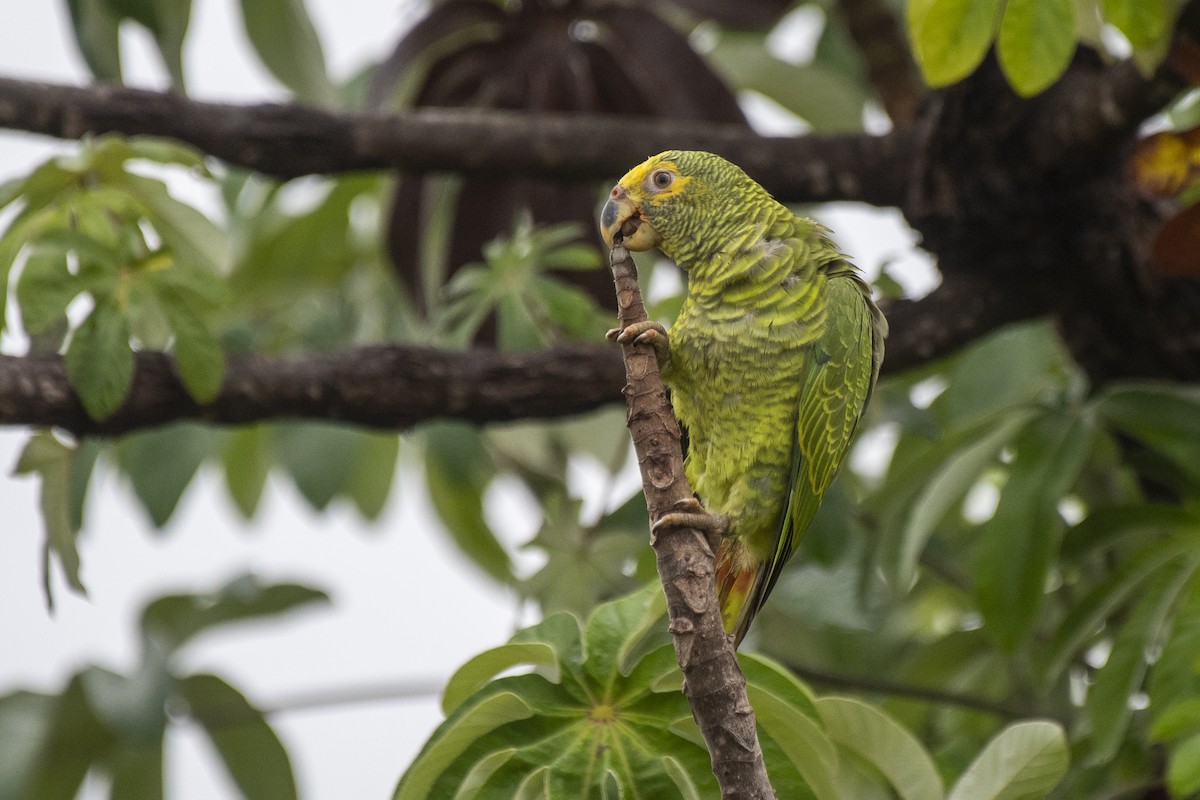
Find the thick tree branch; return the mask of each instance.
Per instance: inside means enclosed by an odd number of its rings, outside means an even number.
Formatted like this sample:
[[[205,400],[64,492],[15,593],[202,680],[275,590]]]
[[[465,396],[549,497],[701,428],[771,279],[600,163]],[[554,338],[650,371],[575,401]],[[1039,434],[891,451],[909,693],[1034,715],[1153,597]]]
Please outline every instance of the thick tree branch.
[[[757,733],[754,713],[746,694],[746,682],[738,664],[732,638],[725,631],[715,585],[714,553],[702,532],[688,529],[668,529],[651,538],[659,574],[666,595],[669,624],[677,659],[684,676],[684,692],[709,750],[723,799],[767,800],[776,796],[769,782]],[[650,344],[629,343],[622,346],[627,382],[624,391],[629,410],[628,425],[638,458],[650,519],[655,522],[681,502],[693,499],[693,494],[684,473],[680,431],[660,377],[654,349]],[[610,256],[622,329],[647,319],[638,285],[635,265],[624,246],[615,244]]]
[[[81,88],[0,78],[0,127],[69,139],[110,132],[171,137],[238,166],[279,177],[384,169],[418,172],[442,170],[489,175],[527,175],[565,180],[612,179],[655,152],[667,149],[701,149],[716,152],[739,164],[785,201],[810,202],[858,200],[882,206],[898,205],[905,197],[916,138],[906,130],[876,138],[865,134],[764,138],[738,125],[659,121],[596,115],[588,116],[449,109],[426,109],[396,114],[334,112],[294,105],[239,106],[200,102],[179,95],[110,86]]]
[[[624,379],[620,359],[610,346],[580,344],[522,353],[506,353],[488,349],[458,351],[390,344],[381,344],[351,349],[286,357],[238,356],[228,357],[225,383],[215,401],[201,406],[189,396],[168,355],[152,352],[139,353],[133,386],[125,404],[110,418],[99,423],[89,418],[69,385],[61,357],[53,355],[0,356],[0,425],[54,426],[81,435],[116,435],[186,419],[231,426],[289,418],[336,420],[365,426],[403,429],[431,419],[451,418],[480,423],[529,418],[555,418],[580,413],[614,402]],[[942,356],[1002,325],[1047,313],[1038,293],[1004,293],[986,279],[957,274],[924,299],[892,301],[884,306],[892,326],[884,372],[897,373]]]
[[[0,357],[0,424],[54,426],[82,435],[114,435],[188,418],[223,424],[242,424],[282,418],[324,419],[377,427],[406,428],[433,418],[452,418],[476,422],[564,416],[590,410],[613,400],[624,378],[619,358],[609,346],[574,345],[527,353],[505,353],[489,350],[450,351],[393,345],[375,345],[291,358],[261,356],[230,357],[223,389],[211,404],[199,405],[187,394],[170,357],[160,353],[139,353],[134,381],[126,403],[113,416],[99,423],[89,418],[67,381],[62,359],[57,356]]]
[[[1051,311],[1048,298],[1042,293],[1013,291],[989,275],[957,270],[950,272],[940,286],[922,300],[889,300],[880,304],[889,322],[890,331],[886,346],[887,354],[883,368],[886,374],[899,373],[929,361],[949,355],[961,347],[1004,325],[1041,316]]]

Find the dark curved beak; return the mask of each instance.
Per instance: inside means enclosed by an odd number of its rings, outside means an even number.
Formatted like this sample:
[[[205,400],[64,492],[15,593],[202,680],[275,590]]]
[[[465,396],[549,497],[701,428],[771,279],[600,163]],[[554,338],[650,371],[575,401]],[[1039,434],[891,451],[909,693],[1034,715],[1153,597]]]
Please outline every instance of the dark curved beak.
[[[606,244],[611,247],[622,227],[626,222],[632,220],[637,214],[637,210],[622,186],[617,185],[613,189],[600,214],[600,233]]]
[[[628,195],[624,188],[619,183],[613,189],[600,214],[600,232],[606,244],[611,248],[616,239],[620,238],[628,249],[632,251],[648,250],[658,245],[662,238],[648,222],[642,212]]]

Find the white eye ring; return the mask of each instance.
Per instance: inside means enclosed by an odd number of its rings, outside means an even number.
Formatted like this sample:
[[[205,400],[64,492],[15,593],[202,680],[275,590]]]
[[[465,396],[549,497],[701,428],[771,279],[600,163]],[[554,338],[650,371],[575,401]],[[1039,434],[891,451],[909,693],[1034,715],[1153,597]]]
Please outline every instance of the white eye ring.
[[[674,175],[670,170],[664,169],[657,169],[648,176],[647,181],[647,186],[650,191],[664,191],[672,185],[674,180]]]

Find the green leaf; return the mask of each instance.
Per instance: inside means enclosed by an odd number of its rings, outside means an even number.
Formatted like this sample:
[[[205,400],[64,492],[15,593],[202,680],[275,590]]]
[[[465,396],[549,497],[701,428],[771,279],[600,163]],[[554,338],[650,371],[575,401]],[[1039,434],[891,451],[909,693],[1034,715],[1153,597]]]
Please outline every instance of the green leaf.
[[[78,520],[73,513],[76,507],[74,500],[77,493],[73,485],[76,481],[76,449],[64,444],[47,430],[33,435],[26,444],[14,470],[15,474],[39,474],[41,481],[39,502],[45,529],[45,545],[47,557],[52,553],[57,559],[70,586],[81,594],[86,594],[80,575],[80,561],[77,548]],[[49,591],[50,583],[48,574],[44,576],[47,603],[53,608],[53,598]]]
[[[1170,706],[1155,719],[1150,731],[1150,736],[1152,740],[1160,742],[1169,742],[1176,741],[1200,732],[1200,696],[1187,698]]]
[[[182,64],[182,49],[190,19],[192,0],[107,0],[109,7],[124,17],[132,19],[147,28],[153,36],[175,90],[181,93],[186,92]]]
[[[859,700],[851,698],[826,697],[817,699],[816,705],[830,737],[835,743],[871,764],[883,774],[903,800],[941,800],[943,793],[942,782],[930,757],[915,737],[885,713]]]
[[[143,609],[140,625],[145,638],[160,643],[168,652],[181,647],[195,636],[212,628],[230,623],[274,616],[314,603],[328,601],[325,592],[305,586],[293,584],[264,585],[252,576],[243,576],[235,579],[211,595],[182,594],[165,596],[155,599]]]
[[[1193,796],[1200,791],[1200,734],[1196,734],[1182,742],[1171,750],[1167,769],[1167,783],[1173,796],[1181,798]]]
[[[164,796],[163,773],[163,741],[161,737],[151,741],[139,741],[123,742],[108,760],[108,766],[112,779],[110,794],[111,800],[162,800]]]
[[[324,55],[319,37],[302,0],[242,0],[240,4],[246,32],[260,59],[274,77],[294,92],[298,100],[320,106],[336,106],[338,101],[337,91],[328,77]]]
[[[1152,540],[1132,554],[1125,556],[1108,578],[1098,583],[1075,602],[1058,626],[1053,639],[1044,649],[1045,663],[1044,673],[1048,682],[1055,681],[1069,661],[1110,616],[1156,571],[1175,560],[1186,556],[1200,546],[1193,529],[1191,536],[1179,535]]]
[[[1060,394],[1070,374],[1070,361],[1052,325],[1041,321],[1005,328],[972,345],[956,360],[948,378],[948,387],[930,406],[947,429],[959,430],[991,416],[997,412],[1037,400],[1049,394]]]
[[[1075,20],[1073,0],[1008,0],[1000,26],[997,49],[999,63],[1014,89],[1025,98],[1036,95],[1056,81],[1065,71],[1075,50]]]
[[[180,689],[192,716],[203,726],[233,779],[247,800],[289,800],[297,797],[297,789],[289,757],[281,741],[261,712],[248,702],[239,691],[215,675],[202,674],[189,676],[180,681]]]
[[[426,483],[434,506],[456,544],[480,567],[499,582],[506,583],[513,581],[510,559],[483,516],[482,494],[492,478],[490,461],[480,443],[478,432],[463,423],[442,423],[424,428]]]
[[[24,691],[17,691],[0,698],[0,800],[23,800],[29,797],[28,784],[36,768],[38,756],[48,740],[55,710],[55,697]]]
[[[280,424],[276,429],[275,446],[278,462],[287,470],[301,494],[314,509],[323,510],[347,487],[353,470],[361,455],[367,434],[342,424],[318,422]]]
[[[1164,384],[1126,384],[1108,390],[1100,395],[1096,402],[1096,410],[1109,424],[1138,439],[1169,458],[1195,482],[1200,485],[1200,393],[1195,387]]]
[[[1060,726],[1051,722],[1033,721],[1012,724],[992,739],[954,786],[947,800],[1044,800],[1067,772],[1069,759],[1066,738]]]
[[[272,451],[273,429],[265,425],[238,427],[231,434],[222,453],[227,488],[241,514],[248,519],[253,516],[259,504],[269,475],[272,462]]]
[[[122,83],[122,74],[119,41],[119,30],[120,16],[112,11],[105,0],[68,0],[75,40],[88,67],[96,78],[103,82]]]
[[[1091,722],[1092,750],[1088,757],[1093,763],[1104,764],[1112,760],[1123,743],[1131,716],[1130,697],[1141,688],[1148,667],[1147,654],[1160,650],[1170,617],[1179,598],[1200,565],[1200,556],[1175,560],[1165,566],[1145,589],[1116,634],[1108,660],[1096,676],[1094,685],[1087,691],[1086,712]]]
[[[394,433],[366,433],[357,463],[351,473],[347,487],[348,495],[364,518],[375,521],[382,512],[393,487],[400,445],[400,437]]]
[[[974,561],[977,601],[986,621],[985,630],[1006,649],[1014,649],[1034,628],[1043,602],[1047,575],[1058,550],[1063,525],[1056,504],[1075,483],[1091,448],[1092,432],[1088,418],[1047,415],[1036,420],[1023,431],[1016,443],[1016,452],[994,516],[983,526]]]
[[[763,45],[761,36],[755,34],[724,33],[708,56],[714,67],[732,86],[759,92],[805,120],[816,130],[824,132],[857,131],[862,129],[864,105],[871,95],[861,81],[843,71],[826,64],[795,65],[773,57]]]
[[[648,619],[662,612],[657,587],[648,588],[599,607],[582,627],[574,616],[561,612],[514,636],[510,644],[475,657],[453,678],[446,694],[448,718],[433,734],[397,787],[395,798],[441,797],[482,800],[510,800],[516,797],[557,797],[596,800],[607,797],[709,797],[717,792],[706,751],[696,740],[699,735],[678,685],[678,672],[669,691],[658,692],[655,685],[675,668],[674,650],[667,644],[637,658],[633,644],[644,637]],[[497,671],[521,667],[523,659],[538,672],[482,682]]]
[[[907,9],[907,19],[917,60],[928,83],[934,87],[946,86],[965,78],[981,63],[996,33],[1002,4],[997,0],[910,0]]]
[[[81,676],[77,675],[71,679],[63,693],[56,699],[49,734],[39,752],[29,783],[29,791],[23,796],[40,800],[74,800],[88,771],[110,752],[116,741],[114,734],[102,723],[89,705]]]
[[[93,419],[103,420],[112,415],[123,403],[132,382],[134,370],[134,357],[130,346],[127,322],[115,304],[98,300],[92,311],[80,326],[73,332],[65,359],[66,372],[72,387],[78,394],[85,409]]]
[[[197,423],[175,423],[170,425],[129,434],[120,439],[115,448],[116,463],[129,479],[137,496],[156,527],[161,528],[169,521],[184,492],[202,463],[213,452],[216,434],[213,430]]]
[[[81,261],[81,272],[88,267],[102,265],[115,273],[117,254],[101,243],[85,235],[63,229],[48,232],[37,239],[30,248],[17,285],[17,298],[24,327],[29,333],[40,333],[63,320],[69,303],[84,289],[84,281],[71,275],[68,266],[68,253],[74,253]]]
[[[225,373],[225,359],[220,344],[194,309],[193,305],[171,288],[166,287],[157,294],[157,299],[174,333],[173,347],[182,380],[190,395],[199,403],[208,403],[215,399],[222,386]]]
[[[174,198],[163,181],[121,171],[111,182],[138,203],[161,238],[164,245],[182,266],[213,272],[221,272],[229,262],[228,237],[206,216],[194,208]]]
[[[1021,409],[1013,413],[1002,416],[996,424],[968,439],[961,448],[949,455],[929,478],[915,499],[904,523],[899,541],[899,554],[886,560],[893,585],[902,589],[912,585],[918,559],[927,542],[951,508],[962,501],[966,493],[978,480],[984,469],[993,462],[999,450],[1023,429],[1038,413],[1033,409]]]
[[[1166,35],[1169,21],[1167,0],[1102,0],[1102,8],[1105,19],[1124,34],[1135,48],[1150,47],[1158,43]]]
[[[433,796],[431,788],[447,767],[468,749],[480,735],[531,716],[533,709],[515,693],[503,692],[481,699],[469,708],[470,714],[464,712],[448,719],[440,726],[402,778],[393,796],[393,800],[423,800]],[[497,759],[507,760],[515,750],[503,748],[486,756],[491,774],[498,766]],[[480,776],[473,771],[469,776],[471,785],[477,786]]]
[[[506,644],[483,652],[472,658],[460,667],[449,680],[443,693],[441,706],[444,714],[448,716],[469,697],[502,672],[520,665],[531,665],[554,668],[547,678],[553,682],[560,680],[557,674],[558,659],[554,647],[543,642],[523,642]]]
[[[819,800],[837,800],[840,796],[835,781],[839,759],[835,744],[828,735],[811,691],[782,666],[764,657],[750,654],[740,654],[739,660],[747,682],[747,695],[754,710],[760,731],[773,742],[793,765],[813,797]]]

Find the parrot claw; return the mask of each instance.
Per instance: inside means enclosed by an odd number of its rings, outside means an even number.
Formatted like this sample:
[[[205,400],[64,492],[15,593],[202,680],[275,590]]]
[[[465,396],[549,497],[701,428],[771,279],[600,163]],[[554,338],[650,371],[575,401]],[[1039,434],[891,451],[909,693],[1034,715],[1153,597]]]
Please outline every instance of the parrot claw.
[[[675,528],[688,528],[701,532],[713,553],[717,551],[721,541],[729,531],[729,518],[725,515],[710,513],[695,497],[677,501],[671,509],[651,525],[651,543],[655,540],[658,534],[664,530]]]
[[[607,340],[623,344],[650,344],[654,349],[657,362],[660,368],[665,364],[669,357],[669,339],[666,329],[661,323],[650,319],[630,325],[625,328],[616,328],[609,330],[606,334]]]

